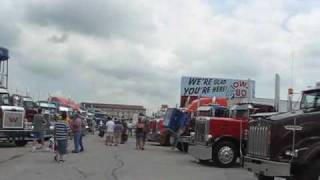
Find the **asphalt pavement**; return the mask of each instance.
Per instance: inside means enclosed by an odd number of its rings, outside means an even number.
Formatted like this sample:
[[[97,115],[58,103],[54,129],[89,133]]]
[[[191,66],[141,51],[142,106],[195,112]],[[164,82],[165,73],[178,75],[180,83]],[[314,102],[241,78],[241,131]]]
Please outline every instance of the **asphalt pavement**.
[[[42,150],[32,153],[30,144],[22,148],[11,146],[0,146],[0,180],[94,180],[255,180],[252,174],[238,167],[226,169],[215,167],[211,165],[203,165],[198,163],[191,157],[187,154],[165,147],[158,146],[156,143],[148,143],[145,151],[139,151],[135,150],[135,142],[131,138],[128,143],[117,147],[105,146],[102,138],[92,135],[85,137],[85,152],[77,154],[66,154],[66,162],[60,164],[53,161],[54,153]],[[69,150],[72,150],[73,145],[70,140]]]

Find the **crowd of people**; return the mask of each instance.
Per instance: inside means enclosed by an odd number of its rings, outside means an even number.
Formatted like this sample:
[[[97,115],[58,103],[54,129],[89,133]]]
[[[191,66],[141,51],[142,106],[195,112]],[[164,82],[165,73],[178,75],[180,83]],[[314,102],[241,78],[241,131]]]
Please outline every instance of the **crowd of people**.
[[[84,121],[80,113],[78,112],[70,116],[66,112],[62,112],[61,117],[57,119],[54,125],[54,129],[53,136],[50,140],[47,148],[44,143],[44,130],[47,123],[45,118],[40,109],[39,109],[33,120],[34,132],[34,140],[32,148],[32,151],[35,152],[40,149],[46,148],[48,150],[52,149],[55,153],[54,159],[58,162],[64,162],[65,160],[64,155],[68,153],[67,149],[68,147],[68,140],[73,139],[74,143],[72,153],[79,153],[84,151],[83,137],[85,129],[84,125]],[[130,123],[123,122],[116,119],[108,118],[108,119],[100,130],[99,136],[103,138],[105,134],[105,146],[117,146],[126,142],[129,136],[133,136],[133,129],[135,129],[134,133],[136,138],[136,150],[145,150],[145,144],[148,132],[148,128],[147,121],[142,118],[144,117],[139,117],[135,127]],[[94,135],[95,127],[90,127],[91,131]]]
[[[70,152],[75,153],[79,153],[84,151],[83,139],[84,133],[84,122],[79,112],[75,113],[69,117],[66,112],[62,112],[61,116],[54,124],[53,138],[50,141],[46,149],[47,150],[53,149],[56,153],[54,159],[59,162],[65,162],[64,156],[67,152],[68,142],[69,138],[73,139],[74,143],[74,149]],[[37,114],[34,115],[33,122],[33,131],[34,139],[32,148],[32,152],[36,152],[37,150],[45,148],[44,139],[44,133],[48,123],[41,111],[43,110],[39,109]]]
[[[118,144],[122,144],[126,141],[128,136],[133,136],[133,128],[131,123],[125,124],[122,122],[110,118],[110,119],[106,122],[104,130],[102,130],[101,137],[103,137],[103,134],[107,134],[105,136],[105,145],[108,146],[118,146]],[[136,145],[136,149],[139,150],[143,150],[146,148],[144,148],[148,131],[147,121],[143,120],[143,118],[139,117],[138,121],[135,128]]]

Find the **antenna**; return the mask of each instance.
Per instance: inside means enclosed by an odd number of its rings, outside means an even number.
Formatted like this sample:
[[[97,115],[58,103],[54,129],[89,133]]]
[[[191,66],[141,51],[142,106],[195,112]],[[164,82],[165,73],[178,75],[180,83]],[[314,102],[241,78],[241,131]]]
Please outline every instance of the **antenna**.
[[[40,101],[40,97],[41,93],[39,88],[38,93],[38,101]]]
[[[291,60],[291,86],[288,90],[288,110],[289,112],[293,111],[293,96],[294,92],[293,88],[294,84],[294,75],[293,71],[294,67],[294,52],[292,49]]]

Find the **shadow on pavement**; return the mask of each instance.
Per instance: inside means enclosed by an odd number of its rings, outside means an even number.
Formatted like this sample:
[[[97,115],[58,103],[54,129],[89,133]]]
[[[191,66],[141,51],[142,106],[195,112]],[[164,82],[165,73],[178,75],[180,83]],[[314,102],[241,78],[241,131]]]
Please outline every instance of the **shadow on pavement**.
[[[211,167],[223,169],[226,169],[226,168],[221,168],[217,166],[217,164],[211,161],[200,162],[196,160],[191,160],[193,161],[189,161],[197,164],[198,164],[202,166]],[[228,169],[242,168],[241,167],[241,165],[239,164],[235,164],[235,165],[229,168],[227,168]]]
[[[17,148],[19,148],[13,143],[0,143],[0,148],[14,148],[12,147]],[[23,148],[22,146],[21,148]]]

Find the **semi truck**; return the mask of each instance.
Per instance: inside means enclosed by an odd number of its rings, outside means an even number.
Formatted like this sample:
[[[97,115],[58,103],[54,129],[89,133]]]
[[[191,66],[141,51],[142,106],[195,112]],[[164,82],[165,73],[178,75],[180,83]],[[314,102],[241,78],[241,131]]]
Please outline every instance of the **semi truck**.
[[[273,107],[271,106],[259,104],[253,104],[243,104],[232,106],[231,111],[225,107],[213,106],[207,106],[212,110],[205,114],[201,114],[196,118],[195,125],[195,133],[192,135],[189,147],[189,154],[194,157],[202,163],[205,162],[214,162],[217,166],[227,168],[232,166],[235,164],[241,153],[245,148],[245,135],[248,125],[248,119],[249,115],[254,113],[268,111],[273,111]]]
[[[161,131],[165,130],[164,129],[163,124],[163,118],[157,118],[155,119],[151,119],[149,122],[149,132],[147,136],[148,141],[154,142],[158,142],[160,141],[160,137]]]
[[[160,145],[164,146],[168,146],[174,143],[172,139],[173,135],[174,134],[187,123],[188,119],[183,119],[184,113],[178,108],[168,108],[166,113],[164,117],[163,123],[162,123],[164,128],[161,129],[159,133],[160,133],[160,137],[159,139]],[[171,137],[171,141],[170,140]]]
[[[247,148],[244,158],[244,168],[254,173],[258,180],[271,180],[275,179],[300,180],[316,180],[320,179],[320,94],[320,83],[317,83],[315,87],[303,91],[300,104],[300,109],[291,111],[286,113],[281,113],[269,116],[253,116],[249,122]]]
[[[25,110],[25,118],[31,123],[35,114],[37,114],[37,105],[30,96],[25,96],[17,94],[12,94],[11,97],[11,105],[16,106],[23,107]]]
[[[37,110],[37,105],[30,96],[23,96],[22,98],[23,102],[23,106],[25,110],[25,114],[26,118],[28,121],[29,122],[31,122],[33,119],[34,115],[38,113]]]
[[[9,51],[5,48],[0,47],[0,142],[10,142],[14,143],[18,146],[23,146],[27,144],[28,140],[31,140],[32,127],[27,126],[25,118],[25,111],[23,107],[16,106],[10,105],[10,96],[8,90],[8,69],[9,65],[8,63],[9,55]]]
[[[180,151],[184,152],[188,152],[189,141],[190,139],[190,133],[194,132],[195,122],[195,118],[201,113],[209,113],[207,109],[203,109],[199,111],[198,107],[203,107],[209,105],[215,104],[215,105],[227,107],[227,100],[224,98],[213,98],[203,97],[194,100],[184,108],[168,108],[164,118],[164,122],[165,130],[161,131],[160,138],[160,145],[172,145],[173,147],[177,147]]]

